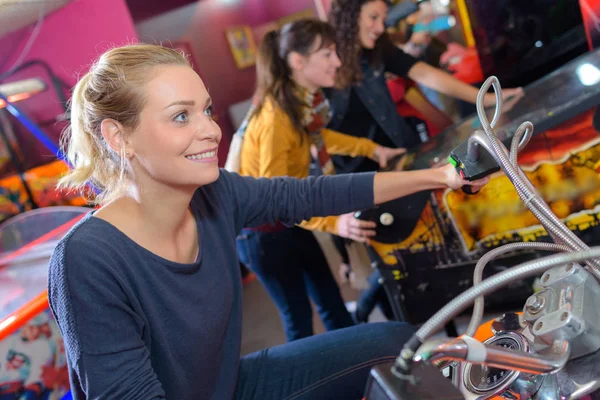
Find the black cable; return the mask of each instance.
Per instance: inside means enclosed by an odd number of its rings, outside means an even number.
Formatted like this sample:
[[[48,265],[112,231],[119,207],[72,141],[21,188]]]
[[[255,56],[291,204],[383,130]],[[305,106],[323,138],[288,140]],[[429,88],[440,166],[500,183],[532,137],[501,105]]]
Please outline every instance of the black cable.
[[[33,210],[39,207],[38,206],[34,199],[33,194],[25,178],[25,170],[18,157],[14,149],[11,144],[9,139],[6,133],[1,124],[0,125],[0,135],[6,147],[12,162],[16,170],[20,180],[24,188],[26,193],[29,198],[29,202]]]

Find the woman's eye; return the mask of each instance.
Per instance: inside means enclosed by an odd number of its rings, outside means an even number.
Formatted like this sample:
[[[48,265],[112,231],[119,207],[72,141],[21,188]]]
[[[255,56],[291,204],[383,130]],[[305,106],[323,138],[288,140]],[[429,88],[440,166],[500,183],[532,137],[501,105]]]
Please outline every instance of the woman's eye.
[[[208,107],[207,107],[204,112],[205,114],[206,115],[212,119],[213,115],[213,107],[212,105]]]
[[[184,123],[188,122],[188,117],[187,112],[181,112],[174,117],[174,121],[178,123]]]

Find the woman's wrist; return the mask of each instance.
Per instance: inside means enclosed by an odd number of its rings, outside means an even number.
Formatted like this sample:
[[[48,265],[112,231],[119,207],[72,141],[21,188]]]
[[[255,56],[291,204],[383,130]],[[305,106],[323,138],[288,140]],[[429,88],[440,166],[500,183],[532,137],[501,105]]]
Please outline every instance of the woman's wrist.
[[[454,169],[449,170],[447,164],[446,166],[438,167],[430,170],[432,178],[433,183],[439,188],[447,188],[451,186],[451,182],[453,181],[452,177],[449,173],[456,174]]]
[[[382,148],[381,146],[376,144],[373,141],[374,147],[373,146],[372,149],[371,154],[369,158],[372,160],[377,162],[379,158],[379,153],[380,153]]]

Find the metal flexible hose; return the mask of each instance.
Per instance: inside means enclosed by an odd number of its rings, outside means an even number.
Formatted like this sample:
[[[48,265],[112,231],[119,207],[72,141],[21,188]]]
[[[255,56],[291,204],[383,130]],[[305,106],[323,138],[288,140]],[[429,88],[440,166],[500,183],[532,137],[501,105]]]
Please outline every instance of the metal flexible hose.
[[[571,252],[572,250],[567,246],[551,243],[541,243],[529,242],[527,243],[511,243],[492,250],[485,254],[478,262],[475,268],[473,282],[473,286],[478,285],[482,281],[484,269],[489,262],[497,256],[518,250],[536,250],[562,252]],[[465,334],[469,336],[473,336],[480,324],[484,311],[484,297],[480,296],[475,301],[471,320]]]
[[[510,161],[512,165],[516,168],[518,168],[518,154],[529,142],[533,134],[533,124],[528,121],[524,121],[518,128],[513,137],[511,142],[510,155]]]
[[[445,306],[427,321],[416,333],[416,337],[422,342],[444,326],[473,303],[476,298],[490,293],[512,282],[542,273],[551,268],[561,265],[572,263],[581,262],[586,260],[600,257],[600,246],[583,251],[570,253],[563,253],[549,256],[517,265],[482,281],[479,285],[474,286],[461,294]]]
[[[492,127],[485,114],[483,103],[483,99],[488,89],[493,85],[497,100],[501,95],[501,91],[499,82],[497,78],[492,76],[483,84],[478,94],[476,104],[478,115],[485,133],[491,145],[494,157],[498,161],[500,166],[517,189],[517,191],[522,199],[530,209],[534,208],[548,220],[552,223],[545,228],[554,234],[564,233],[564,235],[570,239],[564,243],[572,247],[574,251],[584,250],[589,248],[571,231],[560,220],[557,216],[552,213],[548,206],[539,196],[536,191],[530,190],[531,184],[523,173],[519,173],[520,168],[515,168],[507,156],[507,150],[492,131]],[[600,279],[600,260],[588,260],[587,263],[596,277]],[[494,118],[498,117],[499,112],[497,112]]]
[[[474,334],[483,313],[483,296],[515,281],[538,274],[559,265],[582,261],[586,263],[594,277],[600,280],[600,247],[590,248],[578,237],[552,212],[518,164],[518,154],[528,143],[533,133],[533,125],[529,122],[525,122],[519,126],[512,140],[510,152],[498,139],[492,130],[500,118],[502,103],[500,84],[497,78],[493,76],[485,81],[478,94],[476,104],[477,111],[483,130],[474,133],[469,141],[480,145],[492,155],[514,186],[519,196],[557,244],[540,243],[516,243],[507,245],[491,251],[482,257],[475,269],[474,286],[455,298],[427,321],[404,346],[396,365],[403,371],[408,371],[412,362],[412,358],[419,345],[434,333],[439,330],[476,300],[473,317],[467,331],[469,335]],[[496,256],[511,251],[526,248],[553,251],[573,252],[551,256],[521,264],[481,281],[485,265]],[[494,88],[496,104],[493,120],[489,122],[483,106],[483,99],[490,86]]]
[[[561,224],[557,230],[554,223],[536,206],[534,195],[536,190],[520,168],[515,170],[521,178],[522,185],[514,185],[519,196],[526,204],[531,211],[536,217],[552,238],[558,243],[571,245],[574,248],[578,248],[577,242],[572,237],[572,232],[565,226]],[[471,138],[470,141],[476,142],[492,155],[495,159],[501,166],[501,161],[494,150],[489,140],[485,134],[476,132]],[[531,190],[527,193],[522,186],[528,187]],[[504,146],[500,145],[502,151],[507,152]],[[527,203],[533,201],[533,205]],[[566,231],[559,229],[563,227]]]
[[[533,204],[532,203],[529,207],[530,210],[539,221],[548,233],[555,243],[568,245],[573,249],[579,248],[577,242],[573,239],[571,235],[565,232],[561,229],[553,229],[554,223],[548,218],[547,218],[545,213]],[[528,195],[519,190],[516,190],[521,198],[527,198]],[[520,169],[519,172],[524,175]]]

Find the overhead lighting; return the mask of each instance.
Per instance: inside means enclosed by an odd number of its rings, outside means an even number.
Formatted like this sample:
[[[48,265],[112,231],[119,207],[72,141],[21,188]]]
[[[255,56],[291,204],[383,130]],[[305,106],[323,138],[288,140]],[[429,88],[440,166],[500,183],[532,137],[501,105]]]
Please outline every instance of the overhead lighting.
[[[583,85],[588,86],[594,86],[600,82],[600,70],[595,66],[589,63],[585,63],[576,68],[576,73],[578,78]]]
[[[11,103],[21,101],[30,97],[46,89],[46,85],[40,78],[31,78],[29,79],[17,81],[4,84],[0,84],[0,93]],[[0,99],[0,110],[6,106],[4,100]]]

